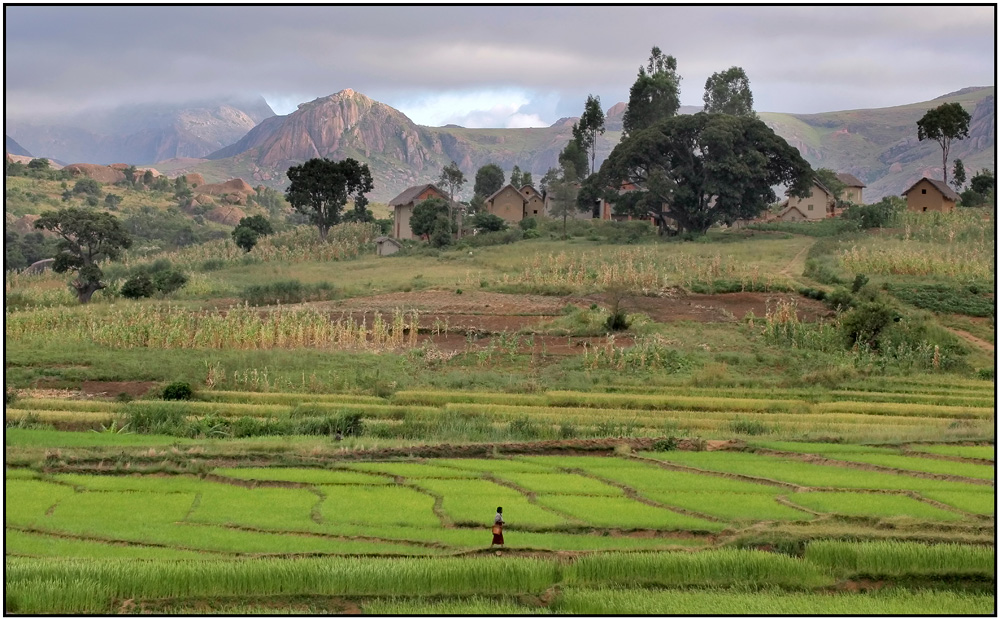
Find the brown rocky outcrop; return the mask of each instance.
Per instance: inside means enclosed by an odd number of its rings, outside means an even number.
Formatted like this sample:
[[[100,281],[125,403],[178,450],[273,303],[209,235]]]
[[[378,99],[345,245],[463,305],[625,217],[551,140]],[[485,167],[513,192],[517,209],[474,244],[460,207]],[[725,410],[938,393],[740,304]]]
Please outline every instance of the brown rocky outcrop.
[[[189,173],[182,176],[190,187],[200,187],[206,184],[204,177],[198,173]]]
[[[209,212],[205,217],[210,220],[221,224],[233,226],[237,225],[242,218],[247,215],[241,208],[234,206],[219,206]]]
[[[82,163],[66,165],[64,169],[68,171],[74,176],[85,176],[103,183],[115,183],[126,180],[125,173],[110,166]]]

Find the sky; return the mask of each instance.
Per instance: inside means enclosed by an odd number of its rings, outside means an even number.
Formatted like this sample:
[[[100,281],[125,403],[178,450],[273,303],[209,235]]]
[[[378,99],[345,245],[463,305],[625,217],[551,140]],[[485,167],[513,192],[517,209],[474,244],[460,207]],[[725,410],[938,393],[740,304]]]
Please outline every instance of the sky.
[[[892,106],[924,101],[967,87],[995,85],[996,12],[993,6],[382,6],[7,6],[5,10],[5,118],[30,121],[86,108],[158,101],[188,101],[219,96],[263,96],[278,115],[293,112],[298,104],[350,88],[402,111],[420,125],[481,127],[540,127],[582,112],[587,95],[598,95],[605,109],[628,98],[629,89],[654,45],[677,58],[682,105],[701,105],[705,81],[712,73],[740,65],[749,77],[757,111],[803,113]]]

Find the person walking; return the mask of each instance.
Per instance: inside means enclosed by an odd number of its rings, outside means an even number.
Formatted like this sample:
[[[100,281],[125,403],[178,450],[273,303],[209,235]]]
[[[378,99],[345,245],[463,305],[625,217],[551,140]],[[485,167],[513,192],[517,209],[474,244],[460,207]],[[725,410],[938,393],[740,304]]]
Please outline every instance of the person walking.
[[[492,530],[493,536],[491,546],[496,545],[504,546],[503,529],[504,521],[502,515],[502,507],[498,507]]]

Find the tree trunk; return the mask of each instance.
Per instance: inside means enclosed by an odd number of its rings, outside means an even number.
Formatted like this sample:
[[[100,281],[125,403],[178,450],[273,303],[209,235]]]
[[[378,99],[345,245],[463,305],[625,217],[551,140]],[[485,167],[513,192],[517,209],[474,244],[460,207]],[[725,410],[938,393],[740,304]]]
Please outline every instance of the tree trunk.
[[[321,241],[325,242],[330,228],[329,226],[320,225],[318,228]]]
[[[72,282],[72,287],[76,290],[79,303],[84,304],[89,303],[94,293],[98,290],[105,288],[105,285],[99,282],[81,282],[79,280]]]

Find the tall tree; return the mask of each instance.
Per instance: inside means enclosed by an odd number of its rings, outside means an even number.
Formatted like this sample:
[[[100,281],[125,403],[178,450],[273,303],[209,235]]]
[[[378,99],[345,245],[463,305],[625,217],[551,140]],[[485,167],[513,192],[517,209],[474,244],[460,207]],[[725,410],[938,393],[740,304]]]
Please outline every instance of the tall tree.
[[[452,202],[454,202],[456,192],[461,190],[462,186],[466,183],[466,178],[456,162],[452,161],[451,163],[443,168],[440,178],[440,183],[449,190],[449,196]]]
[[[955,158],[953,166],[953,177],[952,184],[955,188],[956,192],[960,192],[967,179],[963,161],[961,159]]]
[[[521,170],[518,165],[514,165],[514,166],[511,172],[510,180],[510,184],[514,187],[519,190],[523,185],[523,174]]]
[[[534,187],[533,177],[531,172],[525,171],[522,175],[522,186],[520,187],[529,186]]]
[[[462,186],[466,183],[466,178],[460,169],[457,163],[453,160],[449,165],[444,167],[441,174],[440,181],[443,185],[449,189],[449,197],[448,214],[449,220],[454,220],[454,215],[455,195],[456,191],[461,191]]]
[[[573,179],[579,181],[587,176],[588,170],[588,163],[586,150],[581,143],[577,134],[579,133],[578,127],[575,123],[573,127],[574,138],[568,142],[566,146],[557,158],[561,167],[569,172]]]
[[[623,204],[659,213],[661,233],[666,230],[663,216],[673,219],[680,231],[704,232],[715,223],[755,217],[777,199],[773,186],[788,185],[791,195],[806,195],[815,176],[812,169],[796,150],[756,118],[702,112],[697,114],[671,117],[647,129],[628,136],[619,143],[601,169],[601,186],[620,188],[624,182],[635,184],[639,189],[625,194]]]
[[[588,95],[584,112],[579,121],[580,144],[590,155],[590,173],[595,172],[597,138],[605,132],[605,116],[601,106],[599,97]]]
[[[322,158],[313,158],[298,166],[291,166],[286,174],[291,182],[285,194],[286,199],[296,211],[307,216],[312,224],[317,226],[321,239],[325,241],[330,228],[341,222],[341,211],[351,195],[355,196],[355,201],[366,201],[364,194],[373,189],[373,182],[368,166],[350,158],[337,162]]]
[[[117,218],[109,214],[76,208],[68,208],[53,212],[47,212],[34,222],[35,228],[50,231],[61,237],[57,244],[58,253],[53,264],[53,270],[59,273],[76,270],[77,276],[70,284],[76,291],[79,303],[88,303],[94,292],[107,287],[101,280],[104,274],[98,265],[100,260],[117,258],[123,250],[131,246],[132,240]]]
[[[505,175],[503,171],[497,164],[489,163],[479,168],[476,174],[474,186],[474,194],[486,198],[490,196],[504,186]]]
[[[649,127],[655,123],[676,114],[680,106],[679,89],[681,78],[676,72],[677,64],[676,59],[672,56],[663,55],[659,47],[653,47],[647,65],[639,68],[638,76],[630,91],[629,99],[623,119],[624,134],[628,135]]]
[[[918,140],[922,141],[926,139],[936,140],[942,149],[943,173],[946,184],[948,177],[948,154],[953,140],[968,137],[969,127],[971,117],[958,102],[944,104],[930,110],[917,122],[918,128]]]
[[[753,98],[748,77],[742,67],[734,66],[724,71],[715,73],[705,82],[704,105],[704,111],[711,113],[721,113],[739,116],[755,116],[753,108]]]

